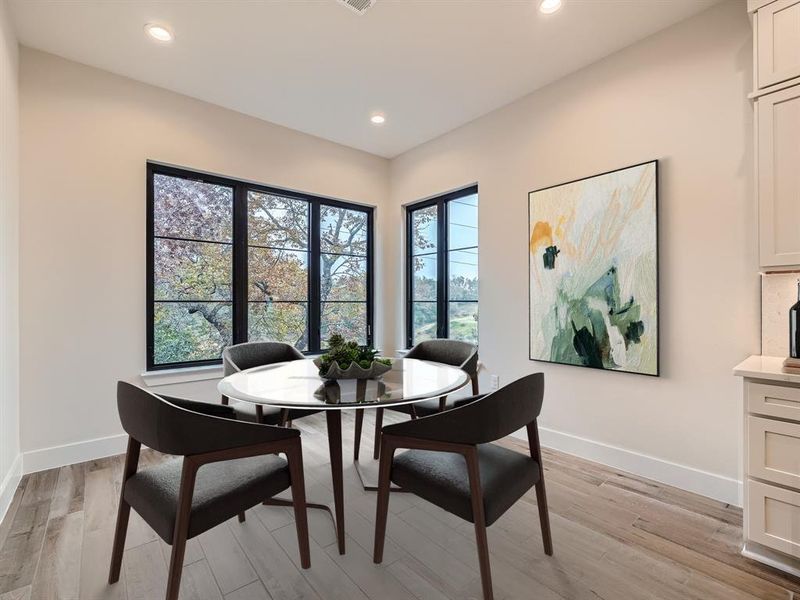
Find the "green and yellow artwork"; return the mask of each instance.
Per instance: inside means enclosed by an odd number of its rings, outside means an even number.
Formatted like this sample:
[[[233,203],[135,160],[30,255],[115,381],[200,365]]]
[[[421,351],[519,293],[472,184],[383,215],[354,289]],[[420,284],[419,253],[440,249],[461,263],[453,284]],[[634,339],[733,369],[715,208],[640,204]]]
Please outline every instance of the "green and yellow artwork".
[[[529,194],[530,359],[655,376],[659,375],[658,315],[657,166],[657,160],[535,191]]]

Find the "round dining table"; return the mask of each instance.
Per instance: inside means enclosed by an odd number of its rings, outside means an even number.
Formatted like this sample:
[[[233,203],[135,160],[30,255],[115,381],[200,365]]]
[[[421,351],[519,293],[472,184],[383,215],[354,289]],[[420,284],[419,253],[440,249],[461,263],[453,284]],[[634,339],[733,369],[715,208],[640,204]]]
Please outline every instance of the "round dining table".
[[[458,367],[422,360],[401,358],[392,360],[392,369],[376,379],[358,379],[328,380],[320,376],[318,368],[311,359],[265,365],[237,372],[222,379],[218,385],[219,392],[230,399],[286,409],[311,410],[324,410],[326,415],[338,548],[341,555],[345,553],[345,537],[341,410],[383,409],[446,396],[469,384],[469,376]],[[330,509],[324,505],[308,503],[308,507]],[[358,470],[357,459],[353,462]]]

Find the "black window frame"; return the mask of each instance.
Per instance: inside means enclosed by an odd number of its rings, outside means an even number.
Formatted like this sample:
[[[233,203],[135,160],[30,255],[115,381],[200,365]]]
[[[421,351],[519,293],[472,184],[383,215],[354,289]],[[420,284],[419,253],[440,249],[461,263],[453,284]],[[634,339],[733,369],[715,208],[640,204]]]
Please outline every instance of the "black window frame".
[[[232,275],[232,344],[241,343],[248,340],[248,251],[250,246],[248,232],[248,192],[253,191],[306,201],[309,205],[308,255],[308,289],[307,308],[308,348],[302,353],[309,355],[325,352],[320,338],[322,301],[320,294],[320,223],[321,206],[327,206],[366,213],[367,220],[366,266],[366,343],[371,346],[374,339],[374,207],[261,184],[151,161],[146,162],[146,174],[147,219],[146,228],[146,371],[155,371],[222,364],[221,358],[195,361],[155,364],[154,317],[155,313],[154,282],[155,238],[154,207],[154,175],[164,175],[233,188]]]
[[[405,274],[406,280],[406,349],[414,346],[413,294],[413,213],[418,210],[437,206],[437,245],[435,255],[437,259],[437,291],[436,295],[437,315],[436,338],[441,339],[449,339],[449,329],[448,306],[449,300],[449,267],[448,254],[459,249],[449,249],[447,204],[451,201],[471,195],[479,195],[479,187],[477,183],[464,188],[425,200],[406,205],[406,250],[405,254],[406,264]],[[479,305],[479,301],[474,302]]]

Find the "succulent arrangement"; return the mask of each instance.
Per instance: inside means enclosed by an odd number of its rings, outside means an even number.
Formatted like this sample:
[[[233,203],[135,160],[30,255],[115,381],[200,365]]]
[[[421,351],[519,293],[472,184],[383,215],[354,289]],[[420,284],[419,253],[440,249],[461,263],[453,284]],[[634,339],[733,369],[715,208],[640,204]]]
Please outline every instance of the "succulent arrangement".
[[[391,359],[377,358],[377,351],[369,346],[363,346],[354,341],[346,341],[340,334],[332,334],[328,341],[328,351],[314,362],[319,368],[319,374],[323,377],[332,377],[333,373],[344,373],[350,371],[360,376],[375,376],[386,372],[391,366]]]

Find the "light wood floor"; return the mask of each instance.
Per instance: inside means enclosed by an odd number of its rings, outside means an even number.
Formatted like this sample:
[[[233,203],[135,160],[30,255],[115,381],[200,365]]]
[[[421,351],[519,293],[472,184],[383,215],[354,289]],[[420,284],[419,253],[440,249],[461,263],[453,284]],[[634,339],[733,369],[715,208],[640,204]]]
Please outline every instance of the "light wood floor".
[[[547,449],[544,456],[555,552],[552,558],[544,556],[533,491],[489,529],[496,598],[549,600],[698,599],[800,599],[800,581],[738,556],[742,513],[735,508]],[[377,567],[371,560],[376,495],[361,491],[352,467],[352,416],[345,416],[345,476],[347,555],[338,555],[331,521],[323,511],[310,511],[312,569],[300,571],[292,514],[286,509],[260,506],[248,511],[245,524],[233,520],[189,542],[183,575],[181,599],[252,600],[278,599],[405,600],[460,600],[481,597],[472,526],[409,494],[392,494],[385,562]],[[169,548],[132,512],[121,580],[112,587],[106,583],[122,464],[119,456],[25,476],[0,531],[0,599],[163,599]],[[308,499],[331,502],[324,419],[316,416],[295,423],[302,429]],[[363,451],[369,457],[372,439],[365,434]],[[155,453],[144,453],[143,463],[161,460]],[[368,413],[364,433],[371,431]]]

